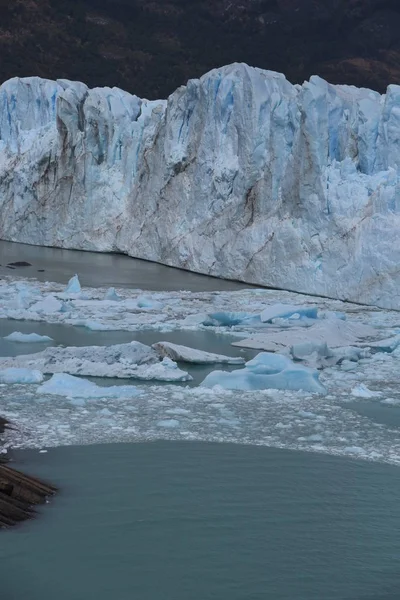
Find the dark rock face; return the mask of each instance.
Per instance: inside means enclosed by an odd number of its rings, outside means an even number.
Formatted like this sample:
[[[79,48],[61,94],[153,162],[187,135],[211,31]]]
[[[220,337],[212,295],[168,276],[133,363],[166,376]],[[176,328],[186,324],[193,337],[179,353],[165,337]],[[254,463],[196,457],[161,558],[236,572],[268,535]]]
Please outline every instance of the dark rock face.
[[[117,86],[143,97],[162,99],[190,78],[200,76],[211,68],[234,62],[246,62],[254,66],[284,72],[292,82],[301,82],[312,74],[318,74],[333,83],[347,83],[384,91],[389,83],[400,83],[400,3],[396,0],[77,0],[20,0],[14,3],[0,0],[1,21],[0,34],[0,82],[14,76],[38,75],[49,78],[66,78],[84,81],[90,86]]]
[[[34,506],[45,503],[47,498],[55,494],[56,488],[24,474],[9,467],[5,464],[5,460],[0,454],[0,529],[11,527],[19,523],[35,516]],[[7,426],[7,421],[0,416],[0,446],[1,444],[1,435]]]

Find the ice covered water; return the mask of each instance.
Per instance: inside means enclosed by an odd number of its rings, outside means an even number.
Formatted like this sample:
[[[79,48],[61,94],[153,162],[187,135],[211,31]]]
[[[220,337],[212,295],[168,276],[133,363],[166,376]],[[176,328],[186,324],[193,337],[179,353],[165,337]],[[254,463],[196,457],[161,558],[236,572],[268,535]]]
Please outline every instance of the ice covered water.
[[[396,424],[382,423],[354,410],[354,402],[375,399],[387,416],[400,400],[400,377],[398,343],[400,324],[398,313],[271,290],[245,289],[234,291],[147,291],[116,288],[110,296],[106,288],[83,288],[79,291],[65,291],[65,284],[8,278],[0,281],[0,330],[4,337],[16,331],[26,334],[46,335],[54,339],[43,352],[39,345],[5,340],[0,341],[0,367],[29,369],[44,374],[63,373],[63,364],[70,375],[96,376],[93,395],[79,391],[61,396],[51,392],[51,386],[17,379],[2,385],[2,413],[19,424],[12,434],[15,446],[40,448],[85,443],[152,440],[158,439],[220,441],[298,449],[396,463],[400,463],[400,436]],[[228,382],[246,376],[246,385],[226,385],[218,378],[208,387],[198,387],[201,382],[210,378],[210,372],[223,369]],[[144,367],[154,378],[175,381],[166,385],[144,384],[134,378]],[[136,385],[141,394],[130,397],[117,388],[103,393],[104,386],[118,386],[117,377],[130,377],[119,381],[120,386]],[[133,340],[145,345],[144,364],[125,350]],[[219,365],[209,361],[230,362],[232,357],[235,363],[247,362],[245,368],[240,364]],[[264,322],[260,319],[266,310],[275,317]],[[263,379],[263,385],[249,385],[249,379]],[[265,379],[280,379],[266,386]],[[23,354],[17,347],[30,348]],[[170,352],[175,358],[161,357]]]

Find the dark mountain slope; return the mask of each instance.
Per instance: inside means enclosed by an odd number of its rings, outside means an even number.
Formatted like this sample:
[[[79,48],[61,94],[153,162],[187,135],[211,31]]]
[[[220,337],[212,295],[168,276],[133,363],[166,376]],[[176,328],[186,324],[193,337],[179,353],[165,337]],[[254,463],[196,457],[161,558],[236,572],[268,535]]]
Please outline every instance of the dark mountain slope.
[[[400,81],[400,0],[102,0],[0,0],[0,81],[16,76],[37,75],[50,78],[67,78],[81,80],[92,86],[116,85],[147,98],[165,97],[189,78],[200,76],[211,68],[236,61],[243,61],[255,66],[284,72],[292,82],[301,82],[312,74],[318,74],[332,82],[368,86],[383,92],[389,83]]]

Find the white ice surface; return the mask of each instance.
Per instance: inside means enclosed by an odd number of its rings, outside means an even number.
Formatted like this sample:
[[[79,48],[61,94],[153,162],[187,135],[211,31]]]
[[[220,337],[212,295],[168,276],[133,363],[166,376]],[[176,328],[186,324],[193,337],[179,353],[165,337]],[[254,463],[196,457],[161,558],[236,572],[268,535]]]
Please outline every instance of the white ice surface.
[[[166,356],[174,361],[178,361],[196,364],[212,364],[216,363],[227,364],[244,364],[245,360],[240,357],[232,357],[206,352],[196,349],[168,342],[162,341],[152,345],[152,347],[156,352],[162,356]]]
[[[70,347],[54,347],[46,348],[43,352],[7,358],[0,358],[0,368],[17,367],[35,368],[46,374],[65,373],[73,375],[121,378],[131,378],[141,380],[176,381],[188,381],[193,378],[184,371],[180,370],[172,360],[165,358],[160,362],[160,358],[152,348],[138,342],[134,341],[127,344],[120,344],[108,346]]]

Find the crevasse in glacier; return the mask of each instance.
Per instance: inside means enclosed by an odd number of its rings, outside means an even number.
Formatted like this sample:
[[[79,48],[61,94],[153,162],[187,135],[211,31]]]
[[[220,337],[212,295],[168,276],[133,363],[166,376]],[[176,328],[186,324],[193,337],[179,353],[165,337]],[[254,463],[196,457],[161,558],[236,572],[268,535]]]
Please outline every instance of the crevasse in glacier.
[[[83,84],[64,80],[53,82],[37,78],[13,79],[0,86],[0,237],[8,240],[86,250],[115,251],[203,273],[279,288],[395,308],[400,306],[400,245],[396,239],[400,228],[399,166],[400,162],[400,86],[391,85],[383,96],[373,91],[346,86],[333,86],[315,76],[301,86],[292,86],[282,75],[238,64],[214,70],[180,88],[165,101],[145,101],[115,88],[89,89]]]

